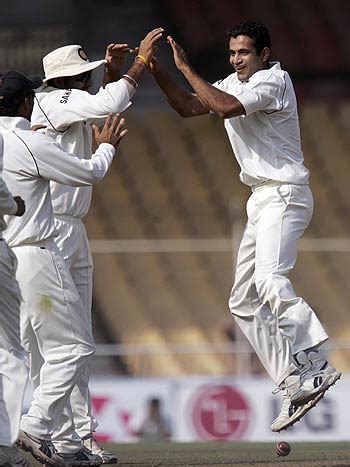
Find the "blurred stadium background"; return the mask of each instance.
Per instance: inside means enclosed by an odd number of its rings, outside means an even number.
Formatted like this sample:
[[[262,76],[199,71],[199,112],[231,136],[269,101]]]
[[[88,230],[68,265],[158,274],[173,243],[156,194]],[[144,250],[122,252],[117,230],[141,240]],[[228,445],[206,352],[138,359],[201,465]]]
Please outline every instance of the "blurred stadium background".
[[[120,154],[105,180],[94,189],[93,202],[86,224],[95,257],[93,321],[98,350],[92,370],[93,375],[177,377],[188,375],[202,375],[243,377],[265,374],[229,316],[227,301],[232,283],[235,252],[245,220],[244,206],[250,191],[239,182],[238,170],[221,121],[215,117],[203,117],[184,121],[168,107],[151,77],[145,76],[127,116],[128,137],[122,144]],[[292,277],[296,290],[314,307],[332,337],[327,349],[333,362],[344,372],[350,372],[349,274],[350,270],[350,157],[350,2],[346,0],[246,0],[242,1],[216,0],[134,0],[66,0],[62,2],[50,0],[18,1],[6,4],[6,12],[0,16],[0,68],[42,75],[41,58],[54,48],[71,43],[81,43],[91,59],[101,58],[108,42],[126,42],[135,47],[152,27],[162,26],[182,44],[196,69],[210,82],[230,74],[226,31],[244,18],[263,21],[270,29],[272,37],[272,54],[292,76],[298,97],[303,147],[307,167],[311,170],[311,184],[315,198],[315,213],[310,227],[301,242],[298,263]],[[173,64],[169,48],[164,40],[157,51],[160,61],[184,83]]]

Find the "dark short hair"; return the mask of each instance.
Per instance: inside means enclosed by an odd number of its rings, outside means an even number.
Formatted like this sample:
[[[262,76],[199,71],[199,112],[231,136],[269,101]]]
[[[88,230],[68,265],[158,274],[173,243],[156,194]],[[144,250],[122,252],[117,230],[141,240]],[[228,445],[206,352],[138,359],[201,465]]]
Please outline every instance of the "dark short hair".
[[[254,39],[254,46],[256,49],[259,56],[261,52],[265,47],[271,48],[271,37],[268,28],[264,24],[252,21],[243,21],[232,28],[229,32],[229,37],[235,38],[240,35],[244,35]]]

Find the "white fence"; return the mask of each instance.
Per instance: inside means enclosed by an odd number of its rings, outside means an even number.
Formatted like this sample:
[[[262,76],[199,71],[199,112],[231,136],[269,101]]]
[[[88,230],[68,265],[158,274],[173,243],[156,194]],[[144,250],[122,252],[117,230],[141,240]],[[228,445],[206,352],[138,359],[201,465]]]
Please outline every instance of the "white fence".
[[[228,343],[212,343],[204,342],[201,344],[170,344],[166,345],[154,344],[98,344],[96,350],[95,358],[107,357],[118,358],[133,357],[137,359],[138,374],[145,377],[150,376],[150,358],[158,355],[171,354],[179,356],[191,356],[196,355],[205,358],[208,354],[223,355],[232,355],[232,359],[235,363],[231,372],[227,371],[226,375],[231,375],[244,377],[256,373],[256,365],[252,356],[256,355],[247,342]],[[350,343],[350,339],[331,339],[322,346],[321,351],[326,359],[328,354],[334,351],[345,352],[349,355]],[[265,373],[261,366],[262,374],[266,374]],[[343,371],[344,368],[337,368]],[[151,374],[155,374],[154,369]]]
[[[128,253],[171,253],[194,252],[229,252],[235,250],[237,246],[237,242],[231,239],[225,238],[203,238],[199,239],[187,238],[179,239],[131,239],[91,240],[90,242],[93,254]],[[350,239],[346,238],[335,238],[329,237],[327,238],[304,238],[299,241],[299,251],[306,252],[350,252]]]
[[[210,343],[204,342],[201,344],[169,344],[165,345],[159,344],[101,344],[97,345],[96,356],[140,356],[165,354],[186,355],[224,354],[247,355],[254,353],[253,350],[243,343]],[[350,350],[350,339],[329,339],[322,347],[323,351],[344,350]]]

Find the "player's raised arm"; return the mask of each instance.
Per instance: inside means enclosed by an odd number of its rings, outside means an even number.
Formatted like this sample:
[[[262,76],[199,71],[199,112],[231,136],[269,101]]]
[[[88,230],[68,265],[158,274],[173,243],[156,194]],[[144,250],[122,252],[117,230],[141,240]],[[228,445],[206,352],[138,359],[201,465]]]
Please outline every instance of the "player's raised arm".
[[[71,186],[89,186],[98,183],[106,174],[114,158],[116,149],[123,137],[126,135],[127,131],[124,127],[125,123],[125,119],[117,115],[110,114],[107,118],[101,131],[95,126],[93,126],[94,135],[96,140],[99,145],[94,154],[88,159],[81,158],[77,155],[65,152],[53,139],[45,135],[40,135],[42,140],[34,140],[31,149],[35,157],[38,173],[41,177]]]
[[[167,40],[171,47],[173,52],[175,64],[185,77],[194,90],[198,99],[202,104],[204,108],[211,110],[219,116],[223,118],[233,117],[245,114],[245,109],[239,100],[234,96],[224,92],[216,88],[202,78],[194,69],[191,65],[185,52],[177,42],[170,36],[167,36]]]
[[[180,116],[185,117],[192,117],[209,113],[210,109],[203,104],[196,94],[192,93],[178,85],[172,78],[168,72],[161,66],[156,57],[153,57],[150,63],[150,70],[160,88],[166,97],[169,103]]]
[[[155,45],[158,40],[162,37],[164,30],[163,28],[155,28],[154,30],[150,31],[140,43],[139,47],[135,49],[137,51],[137,55],[134,62],[126,73],[122,76],[128,83],[137,88],[140,80],[145,70],[149,67],[153,54]]]

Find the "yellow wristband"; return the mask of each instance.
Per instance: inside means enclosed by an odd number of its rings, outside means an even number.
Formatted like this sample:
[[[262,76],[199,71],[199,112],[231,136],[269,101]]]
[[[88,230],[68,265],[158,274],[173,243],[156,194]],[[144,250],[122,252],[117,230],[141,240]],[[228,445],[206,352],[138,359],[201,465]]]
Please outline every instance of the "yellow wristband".
[[[139,54],[136,56],[136,60],[138,57],[147,67],[148,65],[148,63],[146,59],[143,55]]]

